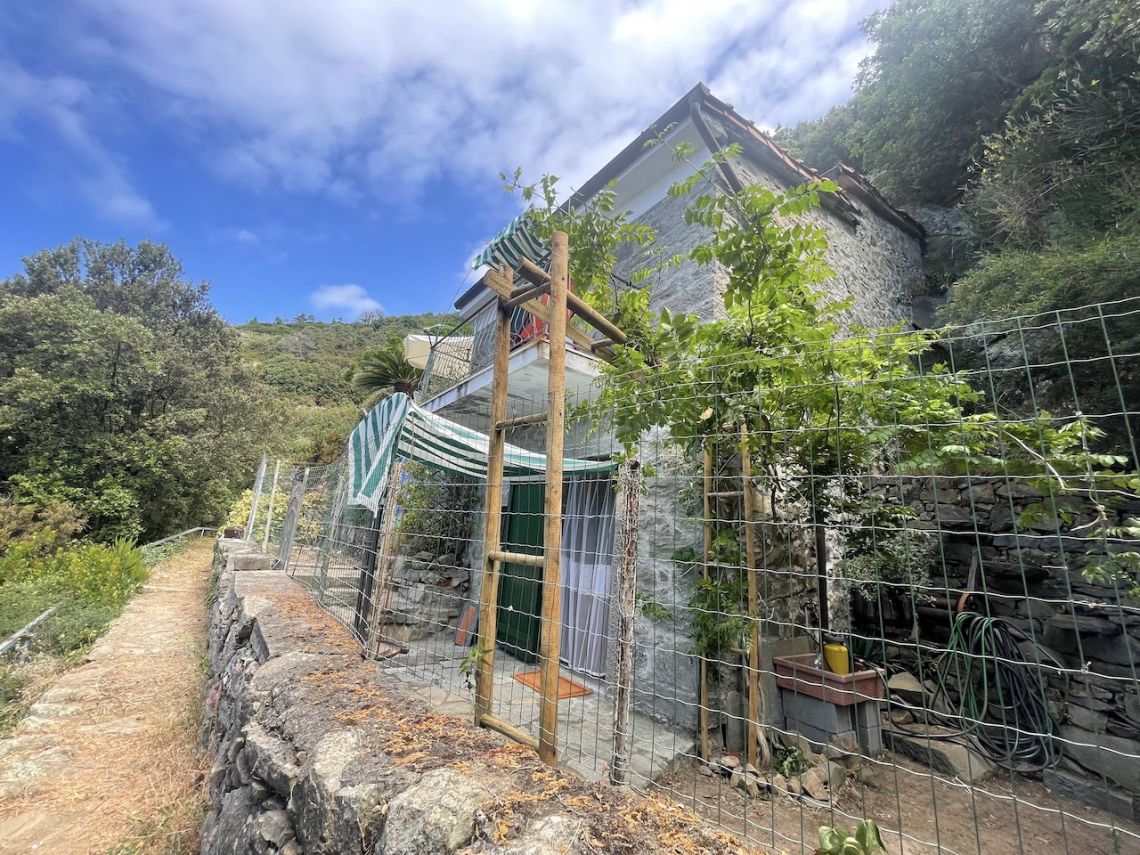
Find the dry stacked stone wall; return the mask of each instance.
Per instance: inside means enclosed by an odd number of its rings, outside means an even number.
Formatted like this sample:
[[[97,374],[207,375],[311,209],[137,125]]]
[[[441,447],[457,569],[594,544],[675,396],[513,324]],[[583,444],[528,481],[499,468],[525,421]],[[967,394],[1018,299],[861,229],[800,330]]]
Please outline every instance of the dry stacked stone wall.
[[[978,562],[974,589],[983,593],[977,609],[1012,623],[1064,665],[1064,670],[1043,667],[1051,710],[1059,722],[1062,756],[1059,771],[1095,780],[1103,792],[1106,780],[1119,797],[1140,808],[1140,679],[1140,603],[1125,598],[1123,590],[1089,581],[1082,571],[1105,547],[1083,535],[1092,519],[1086,508],[1074,504],[1075,518],[1068,524],[1049,519],[1022,530],[1014,523],[1028,506],[1041,500],[1041,495],[1024,484],[1002,478],[944,477],[916,479],[883,478],[877,488],[893,501],[901,501],[914,508],[917,526],[942,532],[942,560],[933,575],[933,587],[944,586],[953,601],[968,587],[972,562]],[[939,644],[947,636],[952,616],[936,619],[927,614],[920,623],[923,635]],[[1134,502],[1110,509],[1109,524],[1119,524],[1125,517],[1140,517],[1140,505]],[[1104,805],[1120,812],[1129,812],[1127,805]]]
[[[751,851],[707,827],[674,803],[584,781],[541,764],[532,750],[471,724],[468,719],[436,712],[406,688],[385,683],[376,665],[362,659],[358,644],[349,632],[315,604],[308,592],[271,566],[272,559],[244,541],[222,539],[218,545],[216,596],[211,616],[205,738],[214,761],[208,777],[210,809],[200,834],[203,855],[303,855],[329,854],[430,855],[463,851],[517,855],[552,855],[556,853],[682,851],[696,853],[740,853]]]

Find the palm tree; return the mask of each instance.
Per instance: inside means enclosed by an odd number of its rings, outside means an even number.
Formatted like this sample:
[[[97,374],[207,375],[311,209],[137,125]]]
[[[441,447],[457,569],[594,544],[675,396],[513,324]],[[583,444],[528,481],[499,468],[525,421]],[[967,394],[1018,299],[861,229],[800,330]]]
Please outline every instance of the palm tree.
[[[379,349],[367,350],[361,356],[353,380],[354,385],[370,395],[391,389],[395,392],[401,392],[410,396],[418,386],[424,372],[406,361],[401,343],[396,340]]]

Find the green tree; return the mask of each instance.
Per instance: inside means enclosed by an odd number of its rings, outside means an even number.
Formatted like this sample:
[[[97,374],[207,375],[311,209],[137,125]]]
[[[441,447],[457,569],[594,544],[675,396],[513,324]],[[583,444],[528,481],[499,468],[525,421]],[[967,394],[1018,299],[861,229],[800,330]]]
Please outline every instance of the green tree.
[[[243,366],[236,335],[209,304],[206,285],[185,281],[182,266],[166,246],[144,242],[136,246],[79,240],[26,258],[24,271],[0,283],[0,478],[19,499],[42,503],[52,499],[69,501],[86,517],[93,535],[105,540],[155,536],[221,519],[239,483],[247,478],[259,450],[249,437],[265,436],[269,423],[257,382]]]

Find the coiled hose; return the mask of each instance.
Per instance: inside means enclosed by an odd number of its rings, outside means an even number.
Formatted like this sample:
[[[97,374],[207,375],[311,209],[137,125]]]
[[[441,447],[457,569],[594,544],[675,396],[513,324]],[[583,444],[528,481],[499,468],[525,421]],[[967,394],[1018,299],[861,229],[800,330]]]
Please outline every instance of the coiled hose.
[[[976,740],[990,758],[1003,767],[1020,772],[1039,771],[1057,764],[1060,752],[1055,740],[1056,726],[1049,711],[1039,663],[1026,659],[1018,642],[1032,640],[1005,620],[962,611],[956,616],[946,651],[941,655],[937,670],[939,692],[953,711],[957,727]],[[947,688],[951,679],[957,684],[957,704],[953,703]]]
[[[929,740],[972,741],[998,765],[1017,772],[1036,772],[1056,765],[1061,755],[1056,740],[1056,724],[1050,715],[1039,663],[1026,658],[1018,642],[1033,640],[1005,620],[965,611],[957,613],[946,648],[937,654],[932,674],[937,689],[921,714],[925,720],[945,728],[947,732],[935,733],[894,725],[898,729]],[[1038,646],[1043,658],[1053,658]]]

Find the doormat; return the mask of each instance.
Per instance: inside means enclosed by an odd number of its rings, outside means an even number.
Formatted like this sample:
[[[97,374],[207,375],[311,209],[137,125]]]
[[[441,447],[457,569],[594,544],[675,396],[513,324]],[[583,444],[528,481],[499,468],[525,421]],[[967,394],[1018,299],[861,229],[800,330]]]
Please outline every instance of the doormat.
[[[586,696],[593,694],[593,690],[585,686],[560,675],[558,683],[558,700],[565,700],[570,698]],[[541,692],[541,669],[533,670],[514,674],[512,678],[537,692]]]

